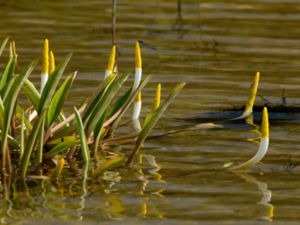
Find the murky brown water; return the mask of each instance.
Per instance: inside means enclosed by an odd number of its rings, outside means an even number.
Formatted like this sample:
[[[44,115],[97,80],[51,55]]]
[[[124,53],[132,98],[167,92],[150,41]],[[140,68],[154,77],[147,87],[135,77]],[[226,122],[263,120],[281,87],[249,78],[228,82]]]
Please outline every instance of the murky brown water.
[[[147,164],[137,171],[120,171],[124,179],[116,183],[67,179],[55,186],[48,181],[31,181],[26,184],[16,184],[13,198],[6,202],[3,195],[0,201],[1,224],[190,224],[269,224],[298,224],[300,219],[299,170],[285,171],[291,164],[299,162],[300,150],[299,136],[300,132],[299,115],[284,115],[285,120],[270,120],[271,141],[269,151],[263,162],[280,170],[238,175],[221,169],[223,164],[234,161],[241,162],[249,158],[257,149],[256,134],[242,123],[227,123],[224,129],[190,131],[148,141],[142,153],[147,155],[144,162],[154,156],[161,169],[157,171]],[[184,0],[178,13],[177,0],[124,0],[118,2],[117,33],[117,42],[120,48],[119,68],[122,73],[133,70],[134,41],[141,40],[156,47],[157,51],[143,46],[144,73],[153,75],[152,83],[144,90],[144,112],[150,109],[155,83],[161,82],[165,93],[178,81],[187,81],[187,86],[167,112],[158,127],[169,129],[194,125],[196,121],[184,122],[169,117],[204,112],[227,110],[244,104],[252,78],[256,71],[261,71],[261,81],[258,94],[274,103],[280,103],[283,88],[289,105],[300,105],[300,6],[298,0],[251,0],[235,1],[213,0]],[[109,0],[89,1],[36,1],[30,0],[0,1],[0,39],[8,36],[16,40],[20,67],[41,56],[42,39],[46,37],[50,39],[52,48],[60,59],[69,52],[75,53],[69,70],[80,70],[69,100],[69,106],[80,102],[94,90],[97,81],[102,79],[111,42],[110,27],[111,5]],[[38,82],[38,74],[32,78]],[[258,97],[257,104],[263,101]],[[147,179],[141,179],[143,173]]]

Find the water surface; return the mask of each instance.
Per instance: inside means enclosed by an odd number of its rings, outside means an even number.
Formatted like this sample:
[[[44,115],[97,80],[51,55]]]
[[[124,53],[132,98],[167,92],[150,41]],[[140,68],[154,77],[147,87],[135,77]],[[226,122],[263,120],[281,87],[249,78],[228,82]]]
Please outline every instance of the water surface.
[[[258,134],[243,122],[226,123],[225,129],[195,130],[149,140],[141,153],[145,155],[140,169],[118,171],[123,178],[119,181],[118,174],[113,174],[115,181],[89,181],[69,178],[67,170],[63,181],[55,185],[48,181],[36,180],[15,184],[10,201],[2,195],[0,212],[2,224],[192,224],[269,224],[298,224],[300,218],[299,175],[298,165],[300,152],[299,142],[300,125],[298,113],[279,120],[275,118],[270,121],[271,142],[268,154],[263,161],[267,171],[247,174],[235,174],[224,170],[223,165],[230,162],[242,162],[252,156],[257,148]],[[284,88],[287,105],[300,105],[300,29],[300,8],[298,0],[251,0],[235,1],[213,0],[182,0],[180,8],[175,0],[162,1],[158,0],[124,0],[118,2],[117,15],[117,42],[120,52],[118,63],[120,72],[129,72],[134,70],[134,44],[136,40],[142,40],[156,49],[142,47],[144,74],[153,74],[153,79],[143,92],[143,116],[150,110],[156,82],[161,82],[165,96],[176,82],[185,81],[187,85],[156,127],[165,130],[184,128],[202,122],[213,122],[218,118],[206,117],[199,120],[182,121],[173,118],[183,115],[228,111],[244,104],[252,78],[256,71],[262,72],[258,95],[274,104],[282,102],[282,92]],[[9,36],[16,41],[20,67],[41,56],[42,40],[47,37],[58,59],[62,59],[69,52],[75,53],[67,71],[79,70],[78,76],[68,100],[69,107],[79,103],[93,92],[102,79],[111,45],[111,1],[76,0],[47,1],[19,0],[15,1],[0,1],[0,39]],[[151,163],[154,157],[161,169],[155,168]],[[37,84],[39,77],[37,70],[32,78]],[[259,96],[255,104],[265,104]],[[1,57],[1,69],[6,61]],[[124,151],[131,149],[129,145],[124,147]],[[254,122],[259,125],[258,115]]]

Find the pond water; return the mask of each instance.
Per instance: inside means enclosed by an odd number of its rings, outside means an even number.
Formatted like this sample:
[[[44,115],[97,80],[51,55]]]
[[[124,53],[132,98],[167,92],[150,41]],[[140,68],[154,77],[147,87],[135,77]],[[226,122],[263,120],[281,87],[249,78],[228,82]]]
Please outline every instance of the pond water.
[[[0,202],[1,224],[270,224],[298,224],[300,219],[300,186],[298,165],[300,154],[300,131],[299,114],[285,114],[279,118],[271,115],[270,126],[270,149],[263,162],[271,168],[265,171],[245,174],[235,174],[223,168],[225,163],[245,161],[256,152],[258,137],[256,133],[242,122],[231,121],[226,123],[225,129],[193,130],[148,140],[142,152],[143,165],[135,171],[119,171],[123,178],[119,181],[118,174],[107,174],[115,176],[115,181],[88,181],[66,177],[55,186],[48,181],[35,180],[13,184],[12,198],[2,195]],[[288,105],[295,106],[300,105],[300,6],[298,0],[183,0],[179,8],[177,0],[124,0],[117,3],[117,43],[119,47],[118,67],[122,73],[134,70],[134,44],[137,39],[147,43],[142,48],[144,74],[152,74],[153,78],[143,93],[143,116],[150,110],[156,83],[162,83],[164,97],[176,82],[184,81],[188,84],[170,107],[156,129],[169,130],[189,127],[201,122],[214,122],[222,124],[212,113],[198,114],[205,112],[218,112],[219,117],[235,108],[244,105],[252,79],[256,71],[262,72],[256,104],[264,104],[266,100],[274,104],[281,104],[283,90]],[[111,46],[111,2],[107,0],[66,0],[62,1],[0,0],[0,39],[9,36],[16,41],[20,67],[41,56],[42,40],[47,37],[58,59],[62,59],[68,52],[75,52],[68,71],[79,70],[78,76],[68,100],[68,107],[78,104],[95,90],[97,83],[101,81]],[[183,115],[194,115],[195,120],[177,120]],[[32,78],[37,83],[39,77],[37,72]],[[255,116],[255,123],[259,125],[260,118]],[[153,158],[160,167],[153,167]],[[6,61],[1,57],[1,68]]]

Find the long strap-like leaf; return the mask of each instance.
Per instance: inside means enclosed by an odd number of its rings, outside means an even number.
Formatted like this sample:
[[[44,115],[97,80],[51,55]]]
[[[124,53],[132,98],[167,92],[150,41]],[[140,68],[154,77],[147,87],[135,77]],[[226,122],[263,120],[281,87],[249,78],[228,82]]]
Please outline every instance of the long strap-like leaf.
[[[122,86],[123,84],[129,76],[131,74],[126,74],[119,77],[118,77],[104,94],[104,95],[99,102],[97,102],[94,110],[91,114],[91,115],[86,125],[86,134],[88,135],[92,134],[91,133],[94,129],[96,125],[98,120],[102,117],[108,106],[110,106],[111,103],[114,97],[118,92]]]
[[[40,100],[40,94],[37,89],[36,89],[34,85],[30,80],[26,79],[23,86],[23,91],[24,91],[26,96],[31,103],[35,110],[37,111]]]
[[[44,116],[46,111],[44,110],[38,117],[35,123],[27,141],[21,163],[21,174],[22,178],[25,178],[27,173],[27,171],[29,164],[30,158],[33,150],[35,146],[37,141],[37,137],[44,119]]]
[[[51,102],[48,110],[47,121],[47,125],[50,126],[53,122],[59,115],[63,106],[64,101],[72,85],[72,83],[76,75],[76,72],[68,76],[60,87],[55,94]]]
[[[4,102],[5,112],[5,117],[3,131],[2,136],[1,149],[3,162],[2,166],[4,169],[5,161],[5,157],[7,148],[8,134],[10,127],[11,120],[13,115],[16,103],[17,97],[19,93],[25,79],[30,75],[34,68],[37,62],[33,62],[24,70],[17,77],[14,81],[14,82],[11,89],[10,89],[8,94],[7,97]]]
[[[16,62],[16,58],[10,58],[10,59],[7,65],[6,66],[6,67],[1,78],[0,85],[0,94],[2,95],[4,91],[6,86],[9,81],[13,76],[15,68]]]
[[[88,163],[90,159],[90,154],[88,145],[86,136],[85,135],[84,129],[82,121],[80,114],[76,108],[74,109],[75,113],[75,116],[77,124],[77,127],[79,134],[81,144],[81,148],[83,161],[84,163]]]
[[[126,163],[126,165],[130,165],[136,154],[143,144],[144,141],[163,113],[167,108],[172,101],[177,95],[182,88],[184,87],[185,83],[178,83],[172,91],[170,95],[164,101],[160,106],[160,107],[155,110],[149,115],[147,120],[143,127],[143,128],[138,137],[135,147],[132,152]]]

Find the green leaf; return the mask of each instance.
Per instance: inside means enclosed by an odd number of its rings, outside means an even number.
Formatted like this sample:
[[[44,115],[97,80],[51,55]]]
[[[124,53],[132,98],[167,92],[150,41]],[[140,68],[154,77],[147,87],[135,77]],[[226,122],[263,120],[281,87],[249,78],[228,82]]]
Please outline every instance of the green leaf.
[[[0,56],[1,56],[9,39],[8,37],[6,38],[5,38],[1,45],[0,50]]]
[[[37,156],[37,160],[40,165],[42,162],[43,157],[44,143],[45,124],[45,115],[47,114],[43,114],[43,118],[42,123],[39,130],[38,135],[38,143]]]
[[[5,111],[4,105],[2,99],[0,95],[0,129],[2,130],[4,129],[4,125]]]
[[[94,129],[97,123],[109,106],[110,106],[113,99],[120,89],[130,74],[125,74],[115,80],[104,94],[102,98],[97,102],[93,111],[86,125],[86,134],[89,136]]]
[[[9,81],[13,76],[15,68],[16,63],[16,59],[14,58],[10,58],[10,59],[3,73],[0,83],[0,93],[3,97],[3,95],[2,95],[6,86]]]
[[[20,105],[17,105],[16,110],[16,116],[21,120],[22,120],[22,113],[24,113],[23,107],[22,109]],[[23,118],[24,120],[24,125],[26,125],[26,127],[30,133],[31,129],[32,131],[32,126],[28,118],[26,117]]]
[[[118,167],[122,166],[125,160],[125,157],[123,155],[119,155],[109,159],[102,163],[95,171],[93,175],[93,178],[96,178],[100,176],[104,171],[111,170]]]
[[[84,122],[89,118],[90,114],[94,111],[97,104],[102,98],[103,97],[103,93],[105,93],[117,77],[117,74],[111,74],[103,81],[97,89],[97,91],[94,96],[90,101],[86,107],[86,109],[83,114],[82,119]]]
[[[48,111],[47,120],[47,125],[50,126],[56,119],[59,115],[61,111],[66,97],[72,85],[72,83],[76,75],[76,72],[67,77],[61,86],[55,94],[51,102]]]
[[[65,59],[53,72],[49,78],[42,92],[40,101],[38,106],[38,110],[37,111],[39,115],[43,110],[44,108],[48,108],[53,97],[56,91],[56,89],[61,78],[65,69],[71,58],[72,54],[69,54]]]
[[[24,111],[22,108],[21,115],[21,121],[20,136],[20,153],[19,157],[20,161],[21,161],[24,154],[25,145],[24,138],[25,134],[24,136],[25,128],[25,118]]]
[[[120,115],[116,118],[111,127],[111,132],[115,132],[114,131],[117,127],[122,118],[125,114],[129,108],[130,106],[133,102],[136,96],[145,86],[150,80],[151,78],[151,76],[146,76],[144,80],[142,80],[140,84],[136,90],[132,92],[130,96],[119,110],[121,110],[121,111]]]
[[[137,139],[135,147],[132,152],[126,163],[126,165],[130,165],[134,157],[143,144],[148,135],[159,119],[163,113],[167,108],[172,101],[177,95],[182,88],[184,87],[185,83],[178,83],[172,91],[170,95],[166,98],[160,106],[160,107],[155,110],[151,112],[140,133]]]
[[[7,97],[4,101],[5,113],[4,127],[3,128],[2,139],[1,146],[2,156],[4,156],[7,148],[7,144],[8,134],[10,129],[10,125],[12,117],[13,116],[17,98],[18,95],[24,80],[28,77],[33,70],[36,64],[35,62],[29,65],[26,69],[22,71],[20,75],[16,77],[11,89],[9,91]]]
[[[46,159],[47,158],[50,158],[58,154],[63,154],[70,148],[75,145],[79,144],[80,143],[76,140],[67,140],[65,141],[64,141],[54,146],[50,151],[45,154]]]
[[[24,91],[26,96],[31,103],[35,110],[37,111],[40,100],[40,94],[37,89],[36,89],[34,85],[30,80],[26,79],[23,86],[23,91]]]
[[[90,154],[88,145],[86,136],[85,135],[84,129],[82,121],[80,114],[76,108],[74,108],[76,121],[77,125],[77,131],[78,129],[81,144],[81,148],[83,161],[84,163],[88,163],[90,159]]]
[[[37,141],[37,137],[43,122],[45,113],[47,111],[43,110],[41,113],[41,114],[37,119],[29,136],[25,147],[24,154],[22,158],[21,165],[21,174],[22,178],[25,178],[27,173],[27,171],[29,164],[30,158],[33,150],[35,146]]]

